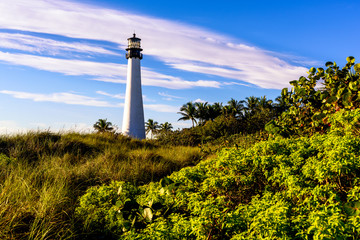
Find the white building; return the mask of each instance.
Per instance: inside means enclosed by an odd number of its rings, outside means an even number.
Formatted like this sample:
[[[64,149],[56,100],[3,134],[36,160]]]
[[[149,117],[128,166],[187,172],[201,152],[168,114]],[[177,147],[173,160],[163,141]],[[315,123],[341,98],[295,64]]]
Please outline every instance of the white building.
[[[140,61],[143,56],[141,52],[142,50],[140,45],[141,39],[136,37],[135,32],[133,37],[128,39],[128,45],[126,57],[128,60],[127,79],[126,94],[124,110],[122,129],[122,133],[131,137],[139,139],[145,139],[145,127],[143,105],[142,93],[141,84],[141,70]]]

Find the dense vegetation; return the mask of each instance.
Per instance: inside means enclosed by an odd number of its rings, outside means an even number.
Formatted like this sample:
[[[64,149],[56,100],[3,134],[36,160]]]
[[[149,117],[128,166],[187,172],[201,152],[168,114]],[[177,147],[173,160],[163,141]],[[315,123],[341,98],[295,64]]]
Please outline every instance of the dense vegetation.
[[[327,120],[333,125],[327,134],[288,139],[278,138],[258,143],[248,149],[224,148],[217,157],[200,162],[197,166],[185,168],[158,182],[154,182],[140,187],[124,182],[113,182],[109,185],[89,189],[80,201],[80,205],[76,210],[77,215],[84,220],[84,232],[89,232],[88,239],[104,236],[108,239],[358,239],[360,234],[360,139],[357,124],[360,118],[360,110],[349,112],[341,111]]]
[[[109,185],[89,189],[81,199],[75,214],[83,219],[84,231],[91,233],[88,237],[105,236],[109,239],[360,239],[360,136],[360,111],[357,107],[360,100],[358,92],[360,66],[355,64],[354,58],[349,57],[344,68],[340,70],[335,63],[327,63],[328,70],[310,68],[309,78],[302,77],[297,81],[290,82],[294,87],[290,92],[284,88],[281,98],[286,105],[281,116],[267,124],[266,128],[275,138],[264,141],[247,148],[224,148],[217,157],[206,159],[194,167],[185,168],[160,181],[139,187],[125,182],[114,182]],[[240,122],[235,115],[222,114],[223,122],[233,120],[232,126]],[[189,108],[196,112],[189,102],[182,109]],[[196,120],[181,114],[195,124]],[[202,128],[207,124],[201,121]],[[323,85],[319,86],[319,80]]]
[[[334,63],[326,63],[327,70],[311,68],[308,77],[290,82],[293,86],[292,90],[284,89],[276,104],[265,98],[248,97],[245,101],[229,100],[228,105],[188,102],[180,109],[181,119],[192,121],[193,128],[173,131],[170,123],[159,124],[150,118],[145,126],[152,139],[140,142],[114,133],[111,123],[104,119],[99,119],[94,126],[98,133],[94,134],[35,132],[13,136],[0,136],[0,239],[360,239],[360,108],[359,80],[360,66],[353,57],[348,57],[346,66],[341,69]]]
[[[183,167],[196,164],[203,155],[198,148],[184,147],[162,147],[152,143],[134,140],[115,134],[82,134],[76,133],[58,134],[47,132],[30,132],[14,136],[0,136],[0,239],[64,239],[81,238],[82,233],[78,231],[78,220],[74,217],[75,208],[78,204],[79,198],[91,186],[106,184],[114,180],[130,182],[135,185],[139,185],[158,180]]]
[[[276,103],[268,99],[264,96],[259,98],[252,96],[240,101],[232,99],[225,106],[221,103],[216,103],[212,104],[196,102],[197,103],[188,102],[181,107],[179,114],[181,114],[180,120],[187,120],[192,121],[193,127],[188,129],[172,131],[164,131],[161,127],[160,131],[153,131],[158,141],[165,144],[170,144],[175,146],[180,145],[196,146],[200,144],[209,143],[217,144],[220,139],[220,143],[224,138],[230,138],[235,135],[240,135],[244,136],[254,134],[263,131],[265,126],[269,121],[274,119],[282,113],[287,107],[284,103],[281,97],[276,98]]]
[[[302,77],[289,83],[293,86],[290,91],[286,88],[282,90],[281,97],[289,109],[285,112],[277,119],[271,122],[267,126],[267,130],[274,134],[279,134],[283,136],[301,136],[305,134],[313,134],[316,132],[325,132],[330,126],[328,120],[331,115],[341,109],[352,110],[360,107],[360,64],[355,64],[355,57],[348,57],[346,65],[342,69],[334,62],[326,62],[327,69],[319,68],[310,68],[308,78]]]

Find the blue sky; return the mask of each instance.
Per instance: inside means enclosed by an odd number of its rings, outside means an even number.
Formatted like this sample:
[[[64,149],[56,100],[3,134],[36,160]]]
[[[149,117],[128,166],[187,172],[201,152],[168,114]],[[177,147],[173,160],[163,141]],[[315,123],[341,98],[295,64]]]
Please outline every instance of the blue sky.
[[[313,66],[322,67],[327,60],[335,61],[342,66],[347,56],[359,57],[359,43],[360,3],[356,1],[234,1],[192,1],[186,0],[180,1],[64,0],[0,0],[0,96],[0,134],[39,129],[90,131],[98,118],[106,118],[121,129],[126,78],[126,65],[125,50],[128,37],[135,31],[142,40],[143,53],[142,68],[143,93],[145,108],[145,120],[151,118],[160,123],[167,121],[173,124],[175,129],[191,126],[191,122],[178,122],[180,106],[189,101],[226,102],[232,98],[240,100],[250,96],[266,96],[271,99],[276,98],[283,87],[287,87],[289,81],[297,79]]]

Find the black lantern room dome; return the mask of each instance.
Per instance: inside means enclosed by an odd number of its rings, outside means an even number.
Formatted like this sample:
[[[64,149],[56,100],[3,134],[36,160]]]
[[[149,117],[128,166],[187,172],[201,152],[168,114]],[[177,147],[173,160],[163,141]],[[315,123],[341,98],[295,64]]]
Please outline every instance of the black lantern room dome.
[[[143,58],[143,54],[140,52],[143,50],[140,45],[141,39],[136,37],[136,34],[134,33],[132,38],[128,38],[128,48],[125,50],[127,51],[126,56],[127,60],[129,58],[137,58],[141,59]]]

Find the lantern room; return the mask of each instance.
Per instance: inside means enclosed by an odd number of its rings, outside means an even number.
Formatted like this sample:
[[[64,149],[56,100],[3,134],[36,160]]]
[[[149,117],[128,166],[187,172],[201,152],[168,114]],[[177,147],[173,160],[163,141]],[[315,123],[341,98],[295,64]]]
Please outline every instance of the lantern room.
[[[125,50],[127,51],[126,56],[127,59],[132,58],[137,58],[142,59],[143,55],[140,52],[142,51],[140,43],[141,41],[141,39],[136,37],[136,34],[134,33],[132,38],[128,38],[128,48]]]

